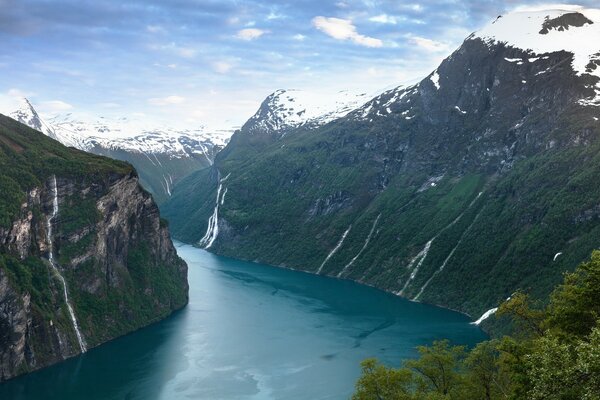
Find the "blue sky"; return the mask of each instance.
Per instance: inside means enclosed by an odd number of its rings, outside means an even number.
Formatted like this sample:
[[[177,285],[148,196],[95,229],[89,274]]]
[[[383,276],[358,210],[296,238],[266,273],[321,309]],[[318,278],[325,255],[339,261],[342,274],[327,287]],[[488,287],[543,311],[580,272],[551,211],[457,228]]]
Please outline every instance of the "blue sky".
[[[325,93],[349,88],[373,93],[426,75],[470,33],[508,10],[539,4],[535,1],[450,0],[400,1],[352,0],[329,1],[319,0],[272,1],[252,0],[136,0],[132,1],[86,0],[0,0],[0,102],[5,104],[16,96],[28,95],[43,113],[76,112],[109,116],[133,116],[178,127],[225,126],[241,124],[255,111],[265,96],[279,88],[298,88]],[[580,0],[569,4],[594,5],[598,0]]]

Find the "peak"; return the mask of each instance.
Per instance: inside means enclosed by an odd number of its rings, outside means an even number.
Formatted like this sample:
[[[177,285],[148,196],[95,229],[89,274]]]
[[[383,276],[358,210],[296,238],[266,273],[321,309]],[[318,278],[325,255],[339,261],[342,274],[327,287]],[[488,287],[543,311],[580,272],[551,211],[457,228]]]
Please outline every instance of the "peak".
[[[524,10],[512,12],[498,18],[482,29],[474,33],[469,39],[481,39],[490,45],[500,43],[532,53],[541,54],[565,51],[573,54],[573,68],[578,74],[589,73],[600,76],[600,68],[590,67],[590,63],[594,64],[600,52],[600,43],[597,39],[600,35],[600,9],[590,9],[573,6],[562,6],[556,8]]]

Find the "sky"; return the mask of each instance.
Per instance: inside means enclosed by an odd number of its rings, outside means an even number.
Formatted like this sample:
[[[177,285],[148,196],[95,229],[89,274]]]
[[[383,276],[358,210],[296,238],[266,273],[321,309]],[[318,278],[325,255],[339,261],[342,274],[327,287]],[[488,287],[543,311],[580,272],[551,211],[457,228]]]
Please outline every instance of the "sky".
[[[63,0],[0,0],[0,110],[5,111],[20,97],[28,97],[44,116],[70,112],[87,116],[134,117],[156,125],[193,129],[225,129],[243,124],[257,109],[264,98],[277,89],[303,89],[324,95],[346,89],[375,94],[387,88],[414,82],[427,75],[471,33],[507,11],[540,6],[539,1],[461,0],[386,1],[370,0],[244,0]],[[594,6],[599,0],[579,0],[565,3]]]

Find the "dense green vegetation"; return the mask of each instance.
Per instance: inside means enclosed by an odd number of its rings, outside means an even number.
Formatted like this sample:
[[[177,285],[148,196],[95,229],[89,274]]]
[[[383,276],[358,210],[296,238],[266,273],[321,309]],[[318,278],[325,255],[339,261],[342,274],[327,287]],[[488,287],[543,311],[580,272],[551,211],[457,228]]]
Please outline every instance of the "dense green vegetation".
[[[406,360],[401,368],[392,368],[381,365],[374,359],[367,359],[362,364],[362,375],[356,384],[356,390],[352,400],[396,400],[445,399],[450,400],[473,399],[498,400],[502,399],[563,400],[600,399],[600,251],[594,251],[591,260],[580,265],[574,272],[566,274],[563,282],[552,292],[548,306],[538,308],[527,293],[517,292],[498,309],[499,316],[512,319],[513,331],[511,335],[483,342],[470,350],[460,346],[453,346],[447,341],[436,341],[430,346],[418,347],[419,358]]]
[[[10,118],[0,115],[0,194],[0,227],[8,227],[18,214],[27,192],[34,187],[39,187],[53,174],[74,179],[80,182],[105,182],[112,176],[124,175],[133,171],[131,165],[99,156],[95,156],[72,148],[68,148],[56,141]]]

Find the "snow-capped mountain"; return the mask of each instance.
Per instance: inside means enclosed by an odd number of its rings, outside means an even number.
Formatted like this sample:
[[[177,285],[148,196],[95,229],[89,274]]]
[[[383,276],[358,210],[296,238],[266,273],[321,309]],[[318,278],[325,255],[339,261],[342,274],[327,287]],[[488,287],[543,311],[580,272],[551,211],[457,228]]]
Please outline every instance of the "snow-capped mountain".
[[[49,125],[44,122],[27,98],[21,98],[21,106],[17,110],[13,111],[9,114],[10,117],[22,123],[47,135],[52,137],[54,131]]]
[[[473,33],[465,41],[464,47],[455,52],[455,57],[472,43],[484,42],[490,52],[499,47],[513,50],[514,56],[501,58],[499,62],[514,66],[518,70],[514,77],[521,90],[528,90],[535,82],[547,79],[560,70],[565,63],[564,53],[571,53],[570,66],[574,75],[588,77],[587,89],[577,101],[580,105],[600,107],[600,46],[600,10],[583,8],[575,6],[568,9],[516,12],[501,16],[480,30]],[[417,84],[405,87],[401,86],[384,92],[350,114],[356,119],[369,121],[392,114],[400,114],[405,121],[411,120],[419,109],[416,105],[422,93],[432,87],[438,92],[445,92],[454,85],[450,80],[450,72],[443,64],[424,80]],[[480,108],[461,103],[462,99],[457,99],[455,103],[448,108],[448,112],[463,115],[480,112]],[[491,93],[503,82],[491,81],[485,91]],[[471,75],[475,72],[473,67],[466,72]],[[527,77],[531,71],[534,77]]]
[[[341,91],[331,95],[323,95],[300,90],[287,90],[279,89],[265,99],[256,113],[242,126],[242,132],[250,134],[276,134],[281,137],[291,130],[300,127],[316,128],[344,116],[354,109],[365,103],[369,98],[367,93],[354,93],[350,91]]]
[[[162,208],[175,237],[195,243],[207,233],[211,234],[210,250],[219,254],[359,281],[406,297],[463,311],[475,317],[486,314],[520,287],[545,296],[566,270],[572,269],[597,248],[600,219],[597,178],[600,167],[600,85],[600,10],[574,9],[509,13],[466,38],[464,43],[418,84],[388,90],[341,118],[316,129],[293,129],[270,135],[268,129],[282,127],[269,117],[282,115],[294,121],[298,116],[295,106],[280,107],[269,98],[254,119],[234,135],[211,169],[200,171],[177,186],[177,194]]]
[[[141,181],[148,190],[153,193],[158,203],[165,201],[171,194],[171,188],[180,179],[192,172],[212,164],[216,153],[225,146],[233,130],[214,133],[203,130],[177,130],[166,128],[153,128],[144,125],[143,121],[134,121],[127,118],[112,120],[101,118],[94,120],[80,118],[72,113],[53,116],[45,120],[40,116],[28,99],[22,99],[20,107],[9,114],[12,118],[29,126],[59,141],[65,145],[77,148],[81,150],[130,162],[138,171]]]

